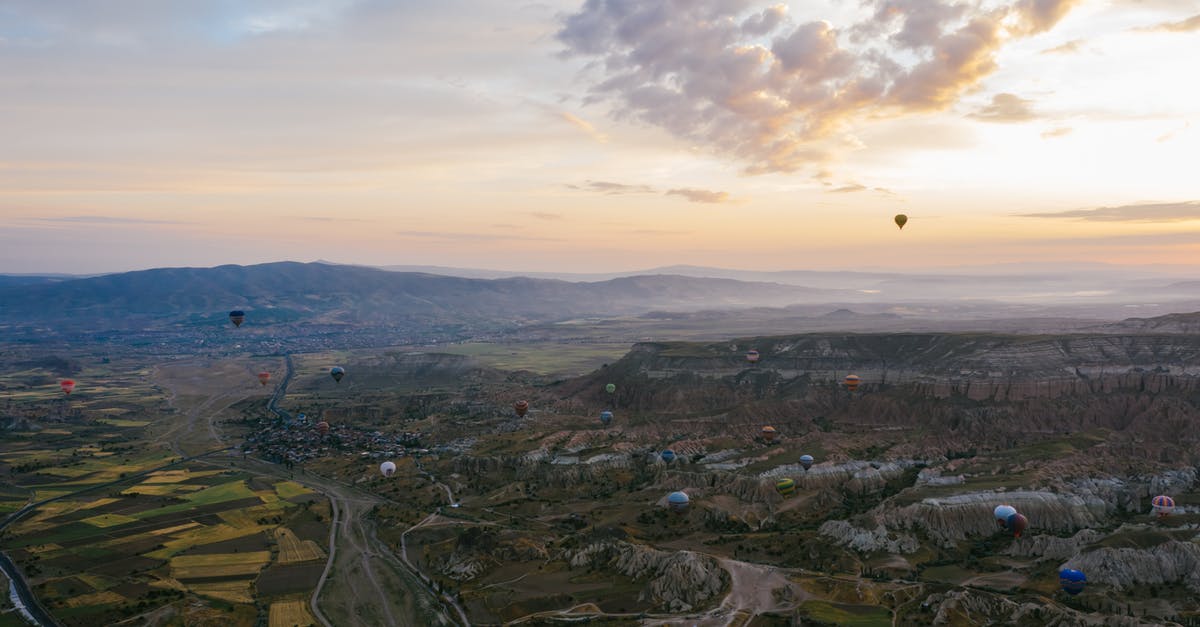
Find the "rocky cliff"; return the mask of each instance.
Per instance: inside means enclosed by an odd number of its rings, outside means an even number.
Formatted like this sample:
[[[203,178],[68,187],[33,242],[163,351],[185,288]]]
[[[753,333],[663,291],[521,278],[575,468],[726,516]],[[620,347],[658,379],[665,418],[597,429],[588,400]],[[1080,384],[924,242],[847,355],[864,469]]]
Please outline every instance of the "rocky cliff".
[[[590,544],[584,547],[565,551],[563,556],[573,568],[591,567],[611,569],[636,580],[646,582],[641,599],[651,601],[661,608],[673,612],[689,612],[709,604],[718,599],[728,587],[729,575],[713,557],[688,551],[669,552],[621,541],[604,541]]]

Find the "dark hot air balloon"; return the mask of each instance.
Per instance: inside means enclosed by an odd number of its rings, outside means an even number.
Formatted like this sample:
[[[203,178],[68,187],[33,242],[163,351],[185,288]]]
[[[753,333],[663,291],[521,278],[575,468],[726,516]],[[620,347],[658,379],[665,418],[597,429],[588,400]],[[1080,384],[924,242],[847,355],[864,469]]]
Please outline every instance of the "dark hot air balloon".
[[[661,459],[667,463],[671,463],[676,458],[676,454],[672,450],[668,449],[661,452]]]
[[[1015,513],[1006,520],[1006,527],[1011,531],[1012,531],[1015,538],[1020,538],[1023,531],[1027,530],[1028,524],[1028,519],[1023,514]]]
[[[524,400],[520,400],[514,403],[514,409],[518,417],[523,417],[527,414],[529,407],[528,401]]]
[[[613,418],[613,411],[605,410],[600,413],[600,421],[606,426],[610,424]]]
[[[324,421],[319,421],[315,426],[316,430],[322,435],[328,434],[330,430],[330,426],[328,422]]]
[[[1083,572],[1073,569],[1062,569],[1059,574],[1060,584],[1064,592],[1073,596],[1082,592],[1086,586],[1087,580],[1086,576]]]
[[[345,370],[339,366],[333,366],[330,371],[330,376],[336,381],[334,382],[340,383],[345,374]]]
[[[903,229],[909,218],[904,214],[898,214],[894,217],[894,221],[899,228]]]
[[[239,327],[243,322],[245,318],[245,313],[241,310],[234,310],[229,313],[229,320],[233,323],[235,327]]]

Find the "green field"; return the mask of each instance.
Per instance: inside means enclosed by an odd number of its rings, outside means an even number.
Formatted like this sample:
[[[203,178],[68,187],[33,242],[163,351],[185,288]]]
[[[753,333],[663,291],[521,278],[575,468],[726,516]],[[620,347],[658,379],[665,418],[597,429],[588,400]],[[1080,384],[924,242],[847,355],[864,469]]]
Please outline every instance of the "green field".
[[[484,343],[443,344],[429,349],[432,352],[469,356],[488,366],[504,370],[528,370],[539,374],[572,376],[586,374],[605,364],[614,362],[626,354],[630,348],[629,343],[598,343],[576,344],[542,343],[508,344]]]

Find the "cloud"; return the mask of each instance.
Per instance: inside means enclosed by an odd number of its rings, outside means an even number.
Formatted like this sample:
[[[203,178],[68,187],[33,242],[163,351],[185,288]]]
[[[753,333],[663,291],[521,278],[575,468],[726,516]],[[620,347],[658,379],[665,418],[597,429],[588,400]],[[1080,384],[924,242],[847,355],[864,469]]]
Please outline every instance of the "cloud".
[[[868,190],[866,186],[856,183],[852,183],[826,191],[829,193],[850,193]]]
[[[606,135],[597,131],[592,124],[568,112],[560,112],[562,118],[591,137],[596,141],[600,143],[607,143],[608,139]]]
[[[1135,31],[1142,32],[1190,32],[1200,30],[1200,13],[1183,20],[1171,22],[1164,22],[1151,26],[1136,28]]]
[[[982,108],[978,111],[969,115],[969,117],[990,122],[1009,123],[1029,121],[1037,117],[1030,105],[1033,101],[1022,98],[1010,93],[998,93],[993,96],[991,104]]]
[[[1200,201],[1188,201],[1186,202],[1142,204],[1072,210],[1057,212],[1017,214],[1021,217],[1046,218],[1064,218],[1098,222],[1177,222],[1193,220],[1200,220]]]
[[[559,220],[563,218],[563,214],[548,212],[534,211],[527,214],[541,220],[553,221],[554,220]]]
[[[1063,137],[1073,132],[1072,127],[1056,127],[1054,128],[1048,129],[1042,132],[1040,136],[1044,139],[1047,139]]]
[[[1082,39],[1075,39],[1057,46],[1042,50],[1040,54],[1072,54],[1078,52],[1085,41]]]
[[[682,188],[668,190],[665,195],[676,195],[681,196],[692,202],[711,204],[717,204],[726,202],[730,200],[730,196],[727,192],[688,188]]]
[[[809,167],[818,171],[837,152],[845,149],[842,130],[860,120],[947,109],[996,69],[996,57],[1006,42],[1049,30],[1080,0],[1019,0],[989,7],[943,0],[866,0],[874,14],[840,31],[826,21],[792,22],[784,4],[762,8],[759,0],[695,0],[667,3],[656,0],[588,0],[578,12],[566,16],[556,37],[566,46],[563,56],[589,58],[595,76],[585,103],[609,103],[612,116],[663,128],[680,139],[743,161],[749,173],[790,172]]]
[[[590,180],[581,185],[568,184],[567,187],[574,189],[588,191],[610,195],[637,194],[647,194],[658,193],[652,187],[645,185],[638,184],[634,185],[603,181],[594,181]]]
[[[188,222],[174,220],[146,219],[138,218],[95,215],[97,216],[86,216],[44,217],[34,218],[38,221],[47,222],[60,222],[71,223],[125,225],[148,224],[154,224],[158,225],[169,224],[188,224]]]
[[[1185,122],[1181,126],[1166,132],[1159,136],[1154,140],[1158,143],[1164,143],[1172,140],[1181,134],[1187,131],[1190,127],[1190,122]]]
[[[455,241],[562,241],[561,238],[485,233],[472,233],[437,231],[395,231],[396,235],[404,238]]]

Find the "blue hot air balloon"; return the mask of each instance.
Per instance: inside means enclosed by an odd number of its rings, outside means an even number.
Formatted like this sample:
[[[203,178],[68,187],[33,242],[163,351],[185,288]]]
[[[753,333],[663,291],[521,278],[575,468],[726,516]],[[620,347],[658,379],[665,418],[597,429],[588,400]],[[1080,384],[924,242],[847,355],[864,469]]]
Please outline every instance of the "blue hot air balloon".
[[[806,471],[810,469],[814,462],[814,458],[810,455],[805,454],[800,457],[800,462],[802,466]]]
[[[1087,579],[1085,574],[1079,570],[1071,569],[1065,569],[1059,572],[1060,583],[1063,590],[1067,593],[1073,596],[1082,592],[1086,585]]]
[[[674,512],[681,515],[689,506],[690,500],[687,494],[681,491],[677,491],[669,494],[667,499],[668,507]]]
[[[1010,505],[999,505],[994,510],[994,516],[998,526],[1005,529],[1007,520],[1013,515],[1017,513],[1016,509]]]
[[[672,450],[668,449],[661,452],[661,459],[667,463],[671,463],[676,458],[676,454]]]
[[[600,419],[602,423],[606,426],[610,424],[613,418],[613,411],[605,410],[600,413]]]

